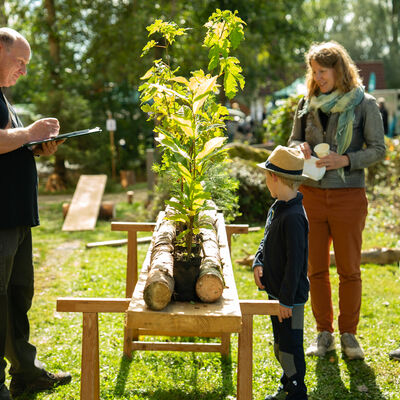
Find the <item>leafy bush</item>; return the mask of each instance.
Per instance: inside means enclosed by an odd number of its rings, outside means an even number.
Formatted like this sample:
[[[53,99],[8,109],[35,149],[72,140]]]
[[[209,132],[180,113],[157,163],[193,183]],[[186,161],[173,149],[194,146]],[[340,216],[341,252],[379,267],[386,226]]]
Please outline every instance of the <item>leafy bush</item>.
[[[303,95],[295,97],[290,97],[284,101],[282,105],[273,110],[267,118],[265,125],[267,138],[265,139],[271,140],[277,145],[282,145],[286,146],[292,130],[293,120],[298,103]]]
[[[274,200],[271,196],[266,186],[265,173],[251,161],[235,158],[230,165],[230,172],[232,177],[239,181],[239,188],[237,193],[239,198],[239,209],[241,216],[236,220],[245,223],[264,221],[269,207],[271,206]]]
[[[377,187],[383,187],[390,190],[398,189],[400,177],[400,139],[396,138],[392,139],[385,137],[385,142],[387,151],[385,159],[368,168],[367,177],[367,189],[369,193],[373,194]]]

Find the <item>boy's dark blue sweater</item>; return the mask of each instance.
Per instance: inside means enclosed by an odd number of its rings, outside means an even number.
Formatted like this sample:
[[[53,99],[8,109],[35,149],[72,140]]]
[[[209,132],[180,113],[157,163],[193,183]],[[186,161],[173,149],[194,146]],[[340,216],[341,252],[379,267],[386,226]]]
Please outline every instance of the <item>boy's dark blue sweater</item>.
[[[268,213],[264,236],[255,257],[253,268],[259,265],[263,267],[263,275],[261,281],[269,295],[279,301],[281,305],[288,307],[299,304],[303,304],[308,300],[309,284],[307,276],[308,246],[308,221],[302,203],[303,196],[299,191],[296,197],[288,202],[280,200],[275,201]]]

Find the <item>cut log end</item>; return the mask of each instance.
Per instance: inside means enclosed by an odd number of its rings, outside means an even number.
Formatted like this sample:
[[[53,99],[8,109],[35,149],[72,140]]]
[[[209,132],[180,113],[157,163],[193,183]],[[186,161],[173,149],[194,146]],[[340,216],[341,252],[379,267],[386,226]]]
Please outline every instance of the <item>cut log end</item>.
[[[144,300],[147,306],[152,310],[159,311],[163,309],[168,305],[171,300],[172,293],[169,285],[163,282],[154,282],[147,285],[145,289],[143,294]]]
[[[196,283],[196,293],[200,300],[207,303],[211,303],[217,301],[221,297],[224,287],[223,281],[218,275],[214,274],[206,274],[199,277]]]

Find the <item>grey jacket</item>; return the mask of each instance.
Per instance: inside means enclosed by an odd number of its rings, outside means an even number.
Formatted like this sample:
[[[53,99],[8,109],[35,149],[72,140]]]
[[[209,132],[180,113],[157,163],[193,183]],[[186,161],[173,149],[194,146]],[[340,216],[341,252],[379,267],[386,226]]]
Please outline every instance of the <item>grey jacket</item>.
[[[350,165],[344,168],[345,182],[341,178],[336,170],[326,171],[324,177],[319,181],[308,179],[303,184],[314,187],[325,188],[354,188],[365,187],[365,178],[364,169],[384,158],[386,150],[384,140],[384,132],[382,119],[375,98],[365,92],[364,98],[359,105],[355,107],[355,116],[353,124],[353,135],[351,143],[345,154],[349,157]],[[339,113],[334,113],[329,116],[326,132],[324,132],[317,110],[310,112],[306,115],[304,123],[298,116],[298,113],[301,109],[304,102],[301,100],[295,115],[294,122],[291,135],[288,142],[289,147],[293,147],[304,142],[308,142],[312,150],[318,144],[324,142],[329,143],[331,150],[336,151],[337,147],[336,137],[336,131],[339,115]]]

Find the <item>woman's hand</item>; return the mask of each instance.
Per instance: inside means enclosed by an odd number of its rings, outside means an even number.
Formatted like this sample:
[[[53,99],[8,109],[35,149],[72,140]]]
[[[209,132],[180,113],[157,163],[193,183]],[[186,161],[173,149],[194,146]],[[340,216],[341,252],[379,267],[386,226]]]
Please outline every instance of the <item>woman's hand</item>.
[[[316,166],[319,167],[326,167],[326,170],[330,170],[339,169],[348,166],[350,163],[349,159],[347,155],[340,155],[336,153],[331,151],[330,154],[316,161]]]
[[[303,154],[305,159],[309,159],[311,156],[312,151],[311,150],[310,145],[307,143],[309,142],[303,142],[297,146],[297,149],[301,151]]]

